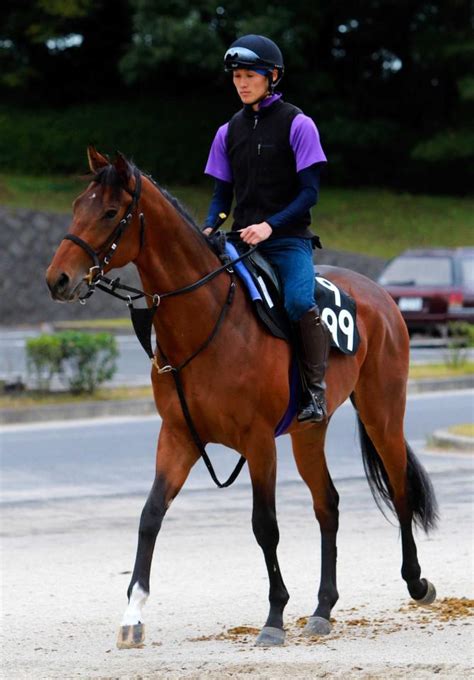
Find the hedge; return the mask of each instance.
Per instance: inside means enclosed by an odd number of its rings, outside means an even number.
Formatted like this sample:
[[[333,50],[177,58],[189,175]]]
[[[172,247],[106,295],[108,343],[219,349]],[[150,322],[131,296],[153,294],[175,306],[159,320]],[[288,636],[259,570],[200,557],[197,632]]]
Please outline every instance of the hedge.
[[[210,98],[185,106],[182,98],[166,96],[158,99],[122,101],[114,103],[95,103],[55,110],[46,108],[31,110],[0,105],[0,154],[3,172],[39,175],[84,173],[87,169],[85,149],[91,143],[104,153],[112,155],[119,149],[144,171],[152,174],[159,182],[179,184],[199,183],[203,178],[203,171],[211,141],[218,127],[229,118],[236,105],[234,98]],[[324,183],[341,186],[359,186],[368,185],[390,187],[408,191],[463,194],[471,192],[474,185],[474,153],[471,134],[443,134],[426,141],[392,120],[384,119],[354,120],[341,110],[325,111],[320,102],[302,107],[310,115],[316,119],[329,161],[324,177]]]
[[[116,371],[116,360],[118,352],[115,336],[105,332],[92,334],[79,331],[64,331],[53,335],[43,334],[35,338],[29,339],[26,344],[26,353],[28,370],[30,375],[34,380],[38,389],[42,391],[49,391],[52,379],[56,376],[72,393],[92,393],[104,382],[111,379]]]

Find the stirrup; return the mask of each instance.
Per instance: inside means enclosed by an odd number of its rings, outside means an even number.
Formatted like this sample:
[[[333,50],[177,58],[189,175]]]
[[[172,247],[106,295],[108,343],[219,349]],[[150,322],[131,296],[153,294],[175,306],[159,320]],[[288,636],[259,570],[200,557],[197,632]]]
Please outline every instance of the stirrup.
[[[316,395],[309,391],[308,400],[297,413],[297,422],[312,422],[319,423],[325,421],[327,418],[326,401],[324,395]]]

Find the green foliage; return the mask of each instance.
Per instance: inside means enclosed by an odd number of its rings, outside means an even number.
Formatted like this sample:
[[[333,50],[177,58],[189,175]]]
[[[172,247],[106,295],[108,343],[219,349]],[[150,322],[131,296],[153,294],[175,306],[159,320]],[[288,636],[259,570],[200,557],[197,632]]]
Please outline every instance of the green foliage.
[[[72,393],[93,393],[104,382],[112,378],[116,370],[116,360],[118,353],[115,337],[105,332],[93,334],[77,331],[65,331],[52,335],[43,335],[27,341],[26,347],[27,363],[28,369],[35,379],[38,388],[45,391],[50,389],[51,381],[55,375],[64,382]]]
[[[62,372],[71,392],[76,393],[86,392],[93,393],[100,384],[112,378],[116,370],[116,360],[118,352],[114,335],[105,332],[93,334],[77,331],[63,331],[60,335],[64,360],[62,368]]]
[[[316,119],[330,163],[328,169],[330,182],[354,186],[374,184],[412,191],[470,193],[474,181],[472,157],[473,82],[471,65],[474,50],[469,3],[464,0],[382,0],[350,0],[346,2],[294,0],[290,3],[269,3],[264,0],[227,0],[223,5],[209,0],[83,0],[4,0],[0,5],[0,93],[4,108],[0,108],[0,154],[5,166],[18,172],[43,173],[67,173],[82,169],[83,147],[93,141],[100,149],[122,150],[163,181],[190,182],[199,179],[213,133],[239,105],[222,67],[223,52],[237,36],[248,32],[265,34],[277,41],[285,55],[286,73],[282,85],[285,96]]]
[[[448,335],[447,350],[444,357],[445,363],[448,367],[461,367],[468,363],[469,355],[469,348],[474,347],[474,324],[460,321],[461,322],[452,322],[448,324]]]
[[[466,76],[458,81],[458,85],[461,99],[465,101],[470,101],[470,102],[474,101],[474,76]]]
[[[138,100],[125,106],[118,104],[91,104],[65,109],[38,109],[33,112],[0,104],[0,158],[9,172],[30,175],[83,173],[87,172],[86,145],[92,142],[103,152],[113,155],[118,148],[145,172],[151,173],[159,182],[184,184],[202,182],[204,168],[210,145],[217,128],[229,118],[236,103],[234,95],[225,102],[215,95],[199,103],[199,116],[191,117],[179,98],[163,95],[158,101]],[[419,145],[420,155],[411,160],[406,158],[408,144],[403,142],[403,130],[401,125],[387,118],[373,118],[370,125],[341,114],[328,115],[317,110],[317,106],[309,105],[306,111],[316,119],[329,162],[323,178],[324,185],[378,184],[387,186],[408,187],[427,193],[440,189],[444,193],[464,193],[472,189],[474,163],[451,167],[449,174],[440,172],[439,162],[443,155],[449,158],[467,153],[469,134],[454,133],[447,146],[441,137],[443,154],[432,151],[430,146]]]
[[[27,2],[15,0],[3,0],[0,4],[0,86],[4,89],[3,93],[33,104],[43,101],[46,96],[48,101],[61,105],[65,101],[79,101],[86,96],[95,95],[108,87],[112,91],[120,84],[117,65],[125,46],[130,40],[129,0],[116,0],[112,3],[108,0],[31,0]]]
[[[26,350],[27,366],[29,374],[34,378],[37,388],[43,391],[49,391],[52,378],[56,375],[60,374],[62,365],[63,355],[63,351],[61,339],[58,335],[47,335],[43,334],[38,337],[27,340],[26,345]]]
[[[86,16],[92,5],[92,0],[37,0],[37,7],[44,11],[46,15],[54,16],[64,18],[76,18]]]
[[[154,174],[163,182],[179,179],[183,182],[201,180],[209,146],[218,125],[225,121],[212,99],[202,105],[202,114],[196,120],[189,116],[187,110],[178,99],[171,97],[163,98],[158,102],[138,102],[133,105],[122,106],[118,104],[93,104],[61,110],[39,109],[33,112],[0,105],[0,158],[9,171],[31,174],[87,172],[86,146],[91,142],[104,152],[113,155],[117,148],[134,160],[144,171]]]
[[[474,130],[468,129],[458,129],[456,130],[447,130],[439,133],[432,138],[421,142],[412,149],[411,156],[414,160],[420,160],[435,163],[439,161],[445,161],[462,160],[471,159],[474,163]]]

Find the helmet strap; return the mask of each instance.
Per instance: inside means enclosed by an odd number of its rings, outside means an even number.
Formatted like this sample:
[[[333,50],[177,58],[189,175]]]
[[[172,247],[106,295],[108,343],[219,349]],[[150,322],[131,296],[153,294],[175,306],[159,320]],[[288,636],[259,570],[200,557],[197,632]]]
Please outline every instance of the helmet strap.
[[[270,71],[267,75],[268,84],[268,88],[266,92],[260,97],[253,102],[250,103],[249,106],[254,106],[255,104],[259,103],[269,96],[273,95],[276,87],[281,78],[277,78],[274,82],[273,79],[273,71]]]
[[[268,90],[270,95],[273,95],[275,87],[273,80],[273,71],[272,71],[268,73],[267,77],[269,85],[269,86]]]

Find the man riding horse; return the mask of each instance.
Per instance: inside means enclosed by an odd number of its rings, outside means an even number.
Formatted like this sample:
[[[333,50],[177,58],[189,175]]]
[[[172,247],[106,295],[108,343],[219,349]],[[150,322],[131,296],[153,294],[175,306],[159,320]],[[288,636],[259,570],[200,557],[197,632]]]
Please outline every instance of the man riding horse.
[[[272,40],[260,35],[247,35],[235,41],[227,51],[224,58],[225,71],[232,73],[234,86],[244,106],[229,122],[219,128],[212,144],[205,172],[215,179],[215,187],[203,233],[210,234],[217,223],[220,212],[228,214],[235,195],[234,220],[232,230],[240,232],[241,240],[250,245],[259,244],[259,250],[277,269],[282,282],[285,309],[297,332],[300,362],[307,391],[305,400],[298,414],[298,421],[322,422],[327,417],[324,379],[330,347],[330,334],[319,313],[314,294],[315,281],[312,252],[316,240],[309,228],[311,221],[310,209],[318,200],[320,167],[326,160],[314,122],[297,107],[283,101],[280,93],[274,92],[284,73],[283,54]]]

